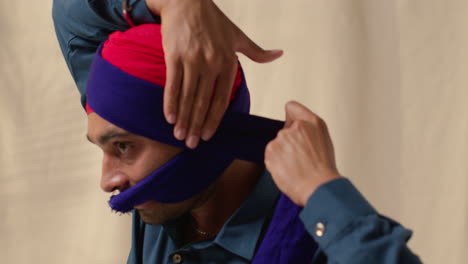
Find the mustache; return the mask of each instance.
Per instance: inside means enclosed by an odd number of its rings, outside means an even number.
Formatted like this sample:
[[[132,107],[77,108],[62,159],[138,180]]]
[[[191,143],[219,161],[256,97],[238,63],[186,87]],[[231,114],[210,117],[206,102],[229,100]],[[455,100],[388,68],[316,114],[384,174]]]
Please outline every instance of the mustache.
[[[112,192],[110,196],[109,200],[113,199],[113,198],[121,193],[122,192],[118,189],[117,189],[113,191]]]
[[[108,201],[108,203],[115,197],[119,195],[119,194],[123,192],[130,187],[126,187],[128,188],[115,189],[114,192],[113,190]],[[119,216],[128,215],[130,215],[132,211],[130,211],[125,213],[117,211],[111,208],[111,213],[115,214]]]

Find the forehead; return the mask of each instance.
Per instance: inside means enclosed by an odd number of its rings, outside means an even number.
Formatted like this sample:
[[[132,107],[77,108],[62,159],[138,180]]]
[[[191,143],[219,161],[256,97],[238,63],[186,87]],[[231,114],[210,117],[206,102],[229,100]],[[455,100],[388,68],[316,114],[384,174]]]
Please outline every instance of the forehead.
[[[150,147],[155,150],[158,150],[158,153],[152,153],[155,155],[163,155],[164,160],[168,161],[167,157],[171,158],[184,149],[169,145],[165,144],[130,132],[115,125],[111,123],[95,113],[88,114],[88,129],[87,136],[90,141],[95,144],[99,145],[105,145],[110,139],[115,138],[124,138],[138,141],[146,146]]]
[[[88,115],[88,126],[87,131],[88,137],[91,139],[95,139],[99,137],[101,135],[109,131],[113,131],[119,133],[126,133],[131,134],[131,133],[111,123],[100,116],[94,112]]]
[[[94,112],[90,114],[88,114],[88,132],[98,129],[113,128],[120,129],[122,128],[117,127]]]

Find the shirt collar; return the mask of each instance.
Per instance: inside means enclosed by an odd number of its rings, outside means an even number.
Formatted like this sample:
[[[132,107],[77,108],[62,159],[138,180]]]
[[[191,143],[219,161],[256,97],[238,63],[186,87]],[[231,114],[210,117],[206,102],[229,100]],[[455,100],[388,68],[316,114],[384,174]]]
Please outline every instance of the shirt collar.
[[[189,246],[195,249],[200,249],[207,248],[215,244],[230,252],[248,260],[252,259],[254,255],[256,247],[262,233],[264,226],[271,216],[280,193],[273,181],[269,172],[265,170],[262,174],[253,190],[242,204],[225,223],[219,233],[213,240],[194,243]],[[164,225],[164,228],[177,246],[181,234],[177,230],[177,221]]]
[[[277,199],[280,193],[273,181],[270,174],[265,169],[254,189],[238,210],[229,218],[214,240],[215,243],[227,250],[246,259],[251,260],[254,255],[257,243],[260,238],[264,226],[272,214]]]

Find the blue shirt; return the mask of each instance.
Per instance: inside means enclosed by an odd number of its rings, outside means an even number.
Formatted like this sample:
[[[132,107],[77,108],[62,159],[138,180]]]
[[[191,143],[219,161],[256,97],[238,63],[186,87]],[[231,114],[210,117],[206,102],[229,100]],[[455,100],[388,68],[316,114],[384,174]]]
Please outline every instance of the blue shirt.
[[[308,201],[300,216],[307,230],[319,245],[319,251],[312,263],[381,263],[385,264],[398,263],[421,263],[418,257],[409,250],[406,244],[412,233],[393,220],[379,215],[352,184],[349,180],[342,178],[325,184],[317,189]],[[138,214],[134,214],[132,247],[128,263],[140,263],[141,259],[146,263],[170,263],[175,253],[185,258],[184,263],[249,263],[267,226],[274,206],[278,191],[271,181],[269,174],[265,173],[247,200],[225,224],[222,230],[214,240],[190,245],[180,245],[177,239],[178,234],[172,224],[162,227],[146,225],[139,219]],[[100,43],[106,40],[109,34],[115,31],[129,28],[121,12],[121,0],[53,0],[53,17],[58,41],[70,71],[79,89],[84,105],[86,83],[92,59]],[[131,0],[130,3],[134,8],[131,16],[136,24],[157,22],[158,18],[151,15],[144,0]]]
[[[173,263],[174,255],[179,255],[183,262],[188,264],[203,263],[212,263],[241,264],[250,263],[261,238],[268,224],[274,210],[277,199],[280,193],[269,174],[265,171],[251,193],[239,208],[226,222],[216,237],[212,240],[183,245],[181,239],[181,235],[177,229],[177,221],[163,226],[154,226],[146,224],[140,219],[138,213],[134,212],[133,217],[132,248],[127,264],[146,263]]]
[[[422,263],[406,246],[406,241],[411,237],[411,232],[392,220],[379,215],[352,184],[348,179],[342,178],[323,185],[317,189],[308,201],[300,216],[307,230],[320,246],[320,250],[316,254],[313,263]],[[213,240],[183,245],[180,239],[181,235],[176,228],[177,222],[162,226],[155,226],[144,224],[136,212],[133,216],[132,247],[127,264],[150,263],[171,264],[177,258],[187,264],[204,263],[214,263],[239,264],[250,263],[269,223],[270,218],[274,211],[279,192],[272,180],[271,175],[265,171],[252,192],[243,204],[226,222],[219,233]]]

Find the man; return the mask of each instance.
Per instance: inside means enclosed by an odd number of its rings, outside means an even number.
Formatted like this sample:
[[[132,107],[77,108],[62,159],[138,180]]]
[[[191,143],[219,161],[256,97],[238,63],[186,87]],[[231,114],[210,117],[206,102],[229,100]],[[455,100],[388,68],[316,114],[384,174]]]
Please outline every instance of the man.
[[[404,244],[411,233],[391,220],[379,216],[346,179],[340,177],[334,162],[333,148],[324,122],[304,107],[296,103],[287,104],[287,120],[284,128],[266,149],[265,163],[279,187],[296,205],[283,196],[278,199],[279,192],[269,179],[268,173],[263,172],[259,155],[245,152],[246,148],[255,152],[273,138],[267,126],[258,126],[265,134],[256,135],[261,142],[256,142],[241,129],[235,134],[237,124],[256,126],[257,122],[271,125],[274,132],[280,129],[277,122],[228,114],[214,138],[193,151],[182,150],[183,145],[169,135],[172,128],[162,121],[163,113],[153,115],[154,98],[146,97],[146,92],[153,93],[156,89],[139,90],[149,84],[163,85],[164,81],[154,81],[152,75],[157,75],[158,71],[148,71],[148,65],[140,65],[125,58],[115,58],[115,54],[124,54],[123,50],[109,48],[105,45],[97,55],[98,59],[112,74],[103,74],[94,66],[88,93],[89,113],[88,138],[104,150],[102,186],[105,191],[122,190],[109,202],[113,208],[120,211],[136,208],[140,212],[134,214],[134,234],[129,263],[270,263],[309,263],[322,263],[328,258],[327,263],[420,263]],[[133,37],[130,46],[114,45],[129,50],[136,49],[137,58],[153,50],[162,59],[162,45],[138,52],[140,46],[144,46],[139,37]],[[235,85],[232,94],[234,101],[229,106],[245,112],[245,105],[239,104],[243,89]],[[137,67],[123,71],[146,82],[127,77],[120,78],[120,72],[105,63],[106,57],[116,68]],[[193,168],[192,172],[206,171],[202,178],[192,179],[187,168]],[[233,142],[229,140],[246,139],[255,148],[236,146],[244,141]],[[248,162],[231,158],[241,156]],[[130,87],[125,85],[128,78],[132,80]],[[157,129],[147,130],[155,122]],[[147,43],[158,43],[153,39]],[[101,87],[112,87],[108,91]],[[139,119],[151,122],[138,122]],[[143,59],[133,61],[152,61]]]

